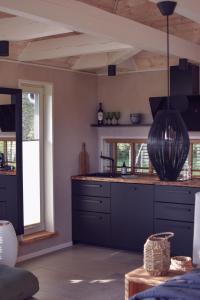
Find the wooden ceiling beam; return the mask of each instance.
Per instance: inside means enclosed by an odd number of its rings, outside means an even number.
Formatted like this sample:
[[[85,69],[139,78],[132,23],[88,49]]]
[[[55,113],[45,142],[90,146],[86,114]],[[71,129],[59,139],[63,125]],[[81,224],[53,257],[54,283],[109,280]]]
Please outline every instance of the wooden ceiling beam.
[[[129,45],[140,49],[144,49],[148,51],[164,53],[166,52],[166,35],[161,31],[126,18],[113,14],[107,12],[92,6],[73,0],[36,0],[32,1],[22,0],[0,0],[0,11],[26,17],[28,18],[47,23],[66,25],[76,31],[82,32],[112,40],[118,43]],[[200,63],[200,46],[193,43],[171,35],[170,38],[170,54],[180,57],[184,57]]]
[[[0,40],[18,41],[23,40],[39,38],[53,35],[67,33],[71,32],[71,30],[66,28],[66,26],[58,26],[50,24],[46,24],[32,20],[21,17],[14,17],[10,18],[4,18],[0,19]]]
[[[126,45],[107,40],[103,38],[96,37],[85,34],[81,34],[79,35],[75,35],[67,37],[54,38],[46,40],[36,41],[30,42],[20,55],[19,58],[22,61],[31,61],[58,58],[97,53],[110,52],[122,49],[131,49],[131,47]]]

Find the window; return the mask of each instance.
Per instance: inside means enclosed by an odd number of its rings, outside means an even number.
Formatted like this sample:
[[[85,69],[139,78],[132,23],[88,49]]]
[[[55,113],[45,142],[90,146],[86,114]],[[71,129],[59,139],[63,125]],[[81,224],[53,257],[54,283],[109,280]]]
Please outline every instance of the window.
[[[120,173],[121,168],[123,165],[123,163],[125,163],[127,168],[127,171],[130,172],[131,172],[131,157],[132,159],[131,150],[131,144],[129,143],[116,143],[116,153],[117,161],[116,159],[117,171],[119,171]]]
[[[44,91],[42,88],[33,86],[27,86],[23,86],[22,109],[23,150],[23,187],[24,209],[24,224],[27,234],[35,231],[39,231],[44,229],[44,212],[43,169],[43,151],[44,147],[43,132],[43,121]]]
[[[135,158],[134,165],[135,173],[149,173],[150,162],[149,159],[147,149],[147,144],[145,143],[140,143],[138,142],[133,144],[135,153]]]
[[[115,159],[116,165],[115,163],[116,169],[115,167],[116,172],[120,172],[124,161],[127,167],[128,172],[132,173],[151,174],[157,174],[153,168],[149,159],[147,148],[147,140],[121,139],[105,139],[105,148],[108,153],[107,154],[111,155]],[[190,149],[188,157],[183,167],[181,174],[188,173],[193,177],[200,177],[200,140],[190,140]],[[108,171],[109,166],[107,164],[106,169],[104,165],[103,167],[104,171]]]

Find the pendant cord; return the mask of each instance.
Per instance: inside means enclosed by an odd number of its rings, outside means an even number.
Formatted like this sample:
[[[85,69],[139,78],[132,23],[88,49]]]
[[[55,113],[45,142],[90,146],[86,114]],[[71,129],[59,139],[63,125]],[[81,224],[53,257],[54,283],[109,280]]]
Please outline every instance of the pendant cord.
[[[168,80],[167,89],[167,93],[168,97],[167,104],[167,108],[170,109],[170,69],[169,54],[169,17],[167,14],[167,82]]]

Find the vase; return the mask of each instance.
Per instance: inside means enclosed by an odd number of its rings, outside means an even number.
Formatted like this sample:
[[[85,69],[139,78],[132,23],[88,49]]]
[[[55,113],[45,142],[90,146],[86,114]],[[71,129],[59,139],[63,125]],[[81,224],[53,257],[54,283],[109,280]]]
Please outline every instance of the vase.
[[[18,250],[18,242],[14,228],[12,224],[8,221],[4,221],[0,220],[0,264],[4,264],[12,267],[15,266],[17,258]]]
[[[144,246],[144,267],[147,272],[152,276],[163,276],[167,275],[168,272],[170,267],[171,262],[170,255],[170,243],[169,239],[174,236],[174,233],[170,232],[163,232],[165,233],[160,233],[152,235],[148,238]]]

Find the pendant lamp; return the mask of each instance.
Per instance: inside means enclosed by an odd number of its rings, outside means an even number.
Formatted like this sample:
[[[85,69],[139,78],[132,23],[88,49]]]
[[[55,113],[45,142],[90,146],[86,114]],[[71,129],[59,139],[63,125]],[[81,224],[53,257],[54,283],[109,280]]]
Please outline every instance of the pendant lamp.
[[[162,15],[167,17],[167,80],[168,88],[167,109],[158,111],[156,115],[153,123],[150,129],[148,137],[147,147],[150,160],[160,180],[165,181],[176,181],[180,173],[187,158],[190,144],[189,137],[185,124],[180,114],[177,110],[172,109],[170,105],[170,77],[169,54],[169,16],[173,14],[176,6],[176,1],[160,1],[157,5]]]

